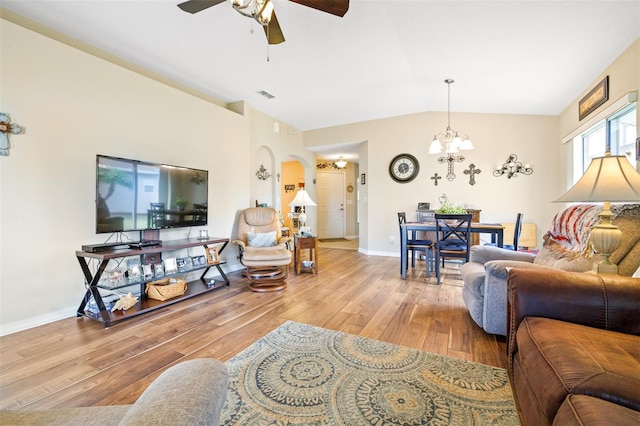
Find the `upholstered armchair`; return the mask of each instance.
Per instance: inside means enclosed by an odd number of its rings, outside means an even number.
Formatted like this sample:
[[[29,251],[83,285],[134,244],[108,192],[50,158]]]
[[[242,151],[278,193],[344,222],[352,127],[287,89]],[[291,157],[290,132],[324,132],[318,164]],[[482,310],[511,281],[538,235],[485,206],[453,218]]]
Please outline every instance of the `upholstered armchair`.
[[[595,263],[600,261],[600,256],[594,253],[589,242],[590,228],[598,223],[601,206],[597,205],[580,204],[569,207],[556,215],[549,229],[543,237],[543,245],[538,254],[519,252],[488,246],[475,246],[471,248],[470,261],[462,266],[461,271],[463,282],[463,299],[473,320],[489,334],[507,335],[507,281],[508,268],[550,269],[579,272],[590,271]],[[609,257],[611,262],[618,265],[618,274],[631,277],[640,266],[640,204],[625,204],[611,207],[614,214],[613,222],[623,232],[622,242],[616,251]]]
[[[287,244],[291,238],[282,237],[280,219],[276,209],[263,207],[247,208],[239,213],[237,225],[237,238],[232,242],[239,247],[239,260],[246,268],[245,274],[249,281],[251,290],[261,292],[281,290],[285,288],[292,256]]]

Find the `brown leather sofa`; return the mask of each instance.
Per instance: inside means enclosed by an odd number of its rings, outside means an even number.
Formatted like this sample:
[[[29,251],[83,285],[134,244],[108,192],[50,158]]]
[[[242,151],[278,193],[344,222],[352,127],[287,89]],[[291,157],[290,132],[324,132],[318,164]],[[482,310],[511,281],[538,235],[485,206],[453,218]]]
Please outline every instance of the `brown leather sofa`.
[[[507,343],[510,377],[516,401],[523,425],[640,425],[640,279],[620,276],[550,270],[510,269],[508,276],[508,339]]]

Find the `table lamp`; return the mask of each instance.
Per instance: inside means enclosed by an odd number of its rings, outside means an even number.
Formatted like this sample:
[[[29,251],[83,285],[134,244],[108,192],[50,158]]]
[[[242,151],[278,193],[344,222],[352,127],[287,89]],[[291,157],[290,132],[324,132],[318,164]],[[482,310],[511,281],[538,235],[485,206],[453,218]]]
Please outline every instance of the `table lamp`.
[[[318,206],[310,197],[307,193],[303,186],[301,187],[296,194],[293,200],[288,206],[295,207],[302,207],[302,212],[299,214],[298,219],[302,227],[306,224],[306,218],[305,206]]]
[[[640,174],[634,169],[625,156],[610,156],[608,152],[605,156],[593,158],[587,170],[577,183],[563,195],[554,202],[603,202],[603,207],[600,213],[601,223],[593,227],[590,236],[591,243],[595,252],[601,254],[602,258],[600,262],[594,266],[594,270],[599,273],[610,273],[617,274],[617,266],[609,261],[610,256],[620,244],[622,233],[617,227],[611,223],[612,213],[610,207],[610,202],[640,202]]]

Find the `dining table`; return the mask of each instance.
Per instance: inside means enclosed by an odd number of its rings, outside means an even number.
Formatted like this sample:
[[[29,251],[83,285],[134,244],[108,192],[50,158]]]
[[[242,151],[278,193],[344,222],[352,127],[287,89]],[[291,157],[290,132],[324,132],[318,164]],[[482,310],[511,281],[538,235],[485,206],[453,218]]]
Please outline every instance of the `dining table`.
[[[436,221],[427,221],[425,222],[407,222],[401,225],[401,273],[402,279],[406,279],[407,265],[407,242],[409,234],[418,231],[429,232],[427,231],[437,232]],[[491,242],[499,247],[503,247],[504,241],[504,226],[499,223],[488,223],[472,222],[470,228],[470,233],[485,233],[491,235]]]

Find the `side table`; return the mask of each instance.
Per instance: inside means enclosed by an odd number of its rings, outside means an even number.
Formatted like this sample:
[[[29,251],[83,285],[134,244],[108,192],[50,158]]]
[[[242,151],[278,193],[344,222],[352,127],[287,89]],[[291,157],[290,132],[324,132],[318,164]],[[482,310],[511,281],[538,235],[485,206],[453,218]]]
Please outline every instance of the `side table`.
[[[317,237],[313,236],[303,236],[298,234],[294,234],[294,261],[296,273],[299,275],[302,269],[309,269],[312,273],[317,274],[318,262],[318,244]],[[301,250],[309,249],[309,261],[313,262],[309,268],[302,268],[302,261]]]

